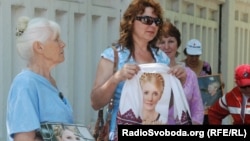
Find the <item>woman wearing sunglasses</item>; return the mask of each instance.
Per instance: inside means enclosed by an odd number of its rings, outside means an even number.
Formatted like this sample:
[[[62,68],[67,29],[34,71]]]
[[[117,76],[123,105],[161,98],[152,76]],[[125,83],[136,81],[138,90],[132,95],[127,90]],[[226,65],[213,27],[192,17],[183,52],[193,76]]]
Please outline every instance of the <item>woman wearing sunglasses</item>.
[[[164,63],[168,65],[170,61],[166,54],[159,49],[155,44],[161,33],[162,26],[163,12],[160,4],[153,0],[133,0],[130,4],[127,9],[124,13],[122,20],[120,24],[120,37],[115,45],[118,52],[118,68],[117,72],[113,75],[114,59],[114,53],[111,47],[105,49],[101,55],[101,58],[97,69],[96,76],[91,94],[91,102],[93,109],[98,110],[103,107],[109,103],[114,93],[114,105],[113,107],[110,128],[110,140],[117,140],[117,131],[116,116],[118,111],[121,93],[125,80],[130,79],[140,70],[138,64],[153,63]],[[178,66],[171,68],[169,73],[171,73],[181,80],[182,83],[184,83],[186,76],[185,69],[181,66]]]

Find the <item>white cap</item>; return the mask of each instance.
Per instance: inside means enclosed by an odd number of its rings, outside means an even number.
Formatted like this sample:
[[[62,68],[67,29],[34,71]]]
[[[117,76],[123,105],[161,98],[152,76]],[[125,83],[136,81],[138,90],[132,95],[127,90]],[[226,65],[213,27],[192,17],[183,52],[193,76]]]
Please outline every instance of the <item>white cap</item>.
[[[186,51],[188,55],[201,55],[202,53],[202,47],[200,41],[196,39],[192,39],[188,41],[186,45]]]

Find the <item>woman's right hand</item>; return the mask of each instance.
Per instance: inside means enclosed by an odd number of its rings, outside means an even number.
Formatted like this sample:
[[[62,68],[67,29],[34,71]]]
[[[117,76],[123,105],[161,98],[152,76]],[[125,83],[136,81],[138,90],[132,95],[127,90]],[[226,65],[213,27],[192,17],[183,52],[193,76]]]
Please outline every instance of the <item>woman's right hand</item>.
[[[140,67],[136,64],[125,64],[122,69],[116,72],[114,76],[119,82],[121,81],[125,81],[125,80],[133,78],[133,76],[137,74],[138,72],[139,70],[140,72]]]
[[[169,71],[168,72],[173,75],[177,77],[180,81],[182,84],[183,85],[184,85],[187,77],[187,74],[185,68],[181,65],[178,65],[171,67]]]
[[[140,69],[140,67],[138,65],[134,64],[126,64],[119,70],[114,73],[116,74],[113,74],[114,63],[106,59],[102,58],[99,63],[93,88],[91,92],[91,104],[94,109],[97,110],[108,104],[113,96],[115,90],[120,81],[124,81],[128,79],[131,79]]]

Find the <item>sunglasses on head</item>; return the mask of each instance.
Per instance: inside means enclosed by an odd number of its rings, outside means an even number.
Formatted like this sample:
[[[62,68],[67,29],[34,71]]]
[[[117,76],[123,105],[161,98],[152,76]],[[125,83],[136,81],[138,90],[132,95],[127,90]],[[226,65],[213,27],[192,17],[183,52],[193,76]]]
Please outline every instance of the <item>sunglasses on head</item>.
[[[148,25],[152,25],[154,22],[156,26],[158,26],[162,24],[162,20],[159,18],[155,18],[148,16],[137,16],[135,19],[143,23],[144,24]]]

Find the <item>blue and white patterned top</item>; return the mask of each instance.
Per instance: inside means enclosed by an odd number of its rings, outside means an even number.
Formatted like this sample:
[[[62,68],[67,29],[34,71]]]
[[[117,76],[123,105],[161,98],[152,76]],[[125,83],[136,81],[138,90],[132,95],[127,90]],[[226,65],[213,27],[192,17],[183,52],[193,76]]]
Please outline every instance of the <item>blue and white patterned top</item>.
[[[111,135],[113,131],[114,133],[116,129],[116,116],[119,108],[119,104],[121,93],[124,83],[124,81],[119,83],[115,91],[114,100],[114,102],[112,114],[110,127]],[[122,50],[121,47],[118,47],[117,49],[119,58],[118,60],[118,64],[117,69],[119,70],[127,63],[136,63],[132,56],[128,61],[128,57],[130,53],[130,51],[126,48]],[[170,61],[170,60],[166,54],[160,50],[159,49],[157,53],[155,48],[151,48],[152,51],[155,59],[156,63],[163,63],[169,65]],[[101,55],[102,57],[114,62],[114,52],[111,46],[110,48],[105,49]],[[112,137],[111,138],[112,140]]]

